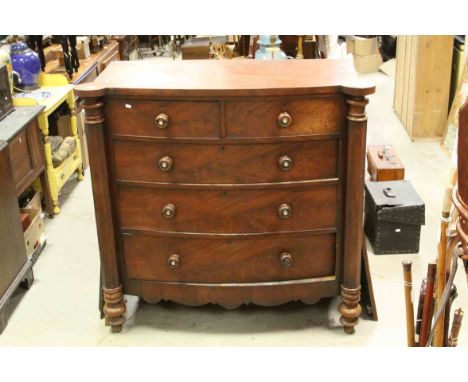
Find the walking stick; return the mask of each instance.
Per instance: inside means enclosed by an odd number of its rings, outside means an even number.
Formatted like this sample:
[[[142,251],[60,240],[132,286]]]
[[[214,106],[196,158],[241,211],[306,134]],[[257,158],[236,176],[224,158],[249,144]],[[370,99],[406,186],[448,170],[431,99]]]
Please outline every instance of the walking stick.
[[[409,260],[402,261],[404,278],[405,301],[406,305],[406,312],[407,334],[407,339],[408,347],[415,347],[415,336],[414,315],[414,311],[412,297],[412,272],[411,270],[412,266],[412,262]]]
[[[456,347],[458,343],[458,336],[460,329],[464,313],[463,312],[461,308],[460,308],[455,311],[454,316],[451,332],[448,342],[448,346],[451,347]]]
[[[431,313],[434,290],[434,286],[436,271],[436,263],[429,263],[428,266],[426,288],[424,299],[423,312],[421,325],[420,334],[419,346],[423,347],[426,346],[428,338],[431,325],[432,317]]]
[[[453,168],[450,173],[448,185],[446,186],[441,218],[440,236],[438,248],[436,285],[436,308],[446,309],[446,306],[441,306],[442,302],[442,295],[446,284],[447,274],[446,263],[447,265],[447,247],[448,243],[447,232],[450,221],[451,197],[456,179],[457,171]],[[439,347],[444,346],[444,325],[445,315],[443,312],[442,315],[435,327],[434,346]]]

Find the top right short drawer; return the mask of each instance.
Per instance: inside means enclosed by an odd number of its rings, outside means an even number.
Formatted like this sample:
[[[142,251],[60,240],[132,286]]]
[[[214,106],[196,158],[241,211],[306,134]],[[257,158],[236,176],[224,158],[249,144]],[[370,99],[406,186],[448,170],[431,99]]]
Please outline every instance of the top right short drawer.
[[[259,99],[239,100],[226,102],[225,116],[228,138],[260,138],[306,136],[333,134],[341,131],[345,116],[344,104],[342,98],[338,97],[292,98],[287,98],[271,100]]]

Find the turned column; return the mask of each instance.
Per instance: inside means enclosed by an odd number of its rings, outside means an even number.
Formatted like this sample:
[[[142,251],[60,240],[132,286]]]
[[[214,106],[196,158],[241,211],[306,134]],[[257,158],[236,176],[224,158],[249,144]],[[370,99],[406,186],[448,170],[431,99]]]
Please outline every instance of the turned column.
[[[338,308],[341,315],[340,320],[344,327],[344,331],[349,334],[354,333],[361,311],[360,301],[361,295],[360,275],[361,265],[361,252],[363,236],[364,173],[365,161],[367,116],[365,110],[368,101],[364,96],[346,95],[346,103],[348,108],[347,117],[347,146],[346,169],[345,208],[344,235],[343,260],[343,277],[341,289],[342,302]]]
[[[67,98],[67,103],[70,110],[70,124],[73,136],[76,142],[76,151],[80,160],[80,164],[76,171],[77,173],[77,177],[78,181],[82,181],[84,177],[82,165],[82,155],[81,150],[80,139],[78,133],[76,117],[76,113],[75,96],[73,92],[70,92]]]
[[[110,191],[110,179],[106,156],[106,144],[104,126],[105,119],[104,110],[104,98],[100,97],[84,98],[83,107],[85,111],[85,122],[88,145],[93,194],[101,263],[103,288],[105,323],[111,326],[113,332],[120,332],[124,322],[125,304],[123,300],[123,290],[117,260],[116,238],[115,233]]]

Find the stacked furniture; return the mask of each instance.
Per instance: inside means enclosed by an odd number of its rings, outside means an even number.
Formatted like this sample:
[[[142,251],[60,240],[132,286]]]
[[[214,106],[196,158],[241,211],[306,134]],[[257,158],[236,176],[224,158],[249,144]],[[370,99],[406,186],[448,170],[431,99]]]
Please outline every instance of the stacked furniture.
[[[344,302],[340,305],[341,321],[347,333],[352,333],[360,315],[360,283],[366,126],[366,95],[374,92],[374,86],[358,82],[351,62],[336,60],[311,60],[272,62],[215,60],[209,61],[143,62],[115,62],[94,82],[77,86],[76,93],[84,102],[96,216],[103,277],[104,310],[106,322],[115,331],[121,331],[125,310],[123,293],[139,296],[151,303],[170,300],[189,305],[216,303],[228,309],[249,303],[271,306],[295,300],[313,304],[322,298],[341,294]]]

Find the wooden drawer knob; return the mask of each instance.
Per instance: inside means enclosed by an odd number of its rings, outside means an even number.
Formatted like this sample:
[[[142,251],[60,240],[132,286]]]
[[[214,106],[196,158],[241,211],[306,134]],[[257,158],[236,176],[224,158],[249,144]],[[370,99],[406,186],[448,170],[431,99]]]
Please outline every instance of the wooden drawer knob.
[[[168,265],[171,269],[175,269],[179,267],[180,265],[180,260],[179,255],[175,254],[174,254],[170,256],[168,260]]]
[[[163,216],[168,219],[170,219],[174,217],[176,213],[176,208],[174,204],[172,204],[170,203],[163,207],[162,212]]]
[[[290,218],[292,214],[292,209],[290,205],[285,203],[283,204],[281,204],[278,208],[278,214],[280,218],[285,219]]]
[[[291,115],[287,112],[283,112],[278,115],[277,120],[278,124],[281,128],[285,128],[289,127],[292,123],[292,119]]]
[[[280,254],[280,260],[281,266],[285,267],[289,267],[292,263],[293,259],[291,253],[286,251],[285,251]]]
[[[169,127],[170,123],[170,118],[168,114],[164,113],[161,113],[156,116],[155,121],[157,127],[162,129],[165,128]]]
[[[286,155],[283,155],[285,156],[281,156],[278,160],[278,163],[280,170],[285,171],[289,171],[293,165],[293,161],[292,158]]]
[[[158,164],[161,171],[170,171],[173,166],[173,159],[169,156],[164,156],[159,160]]]

